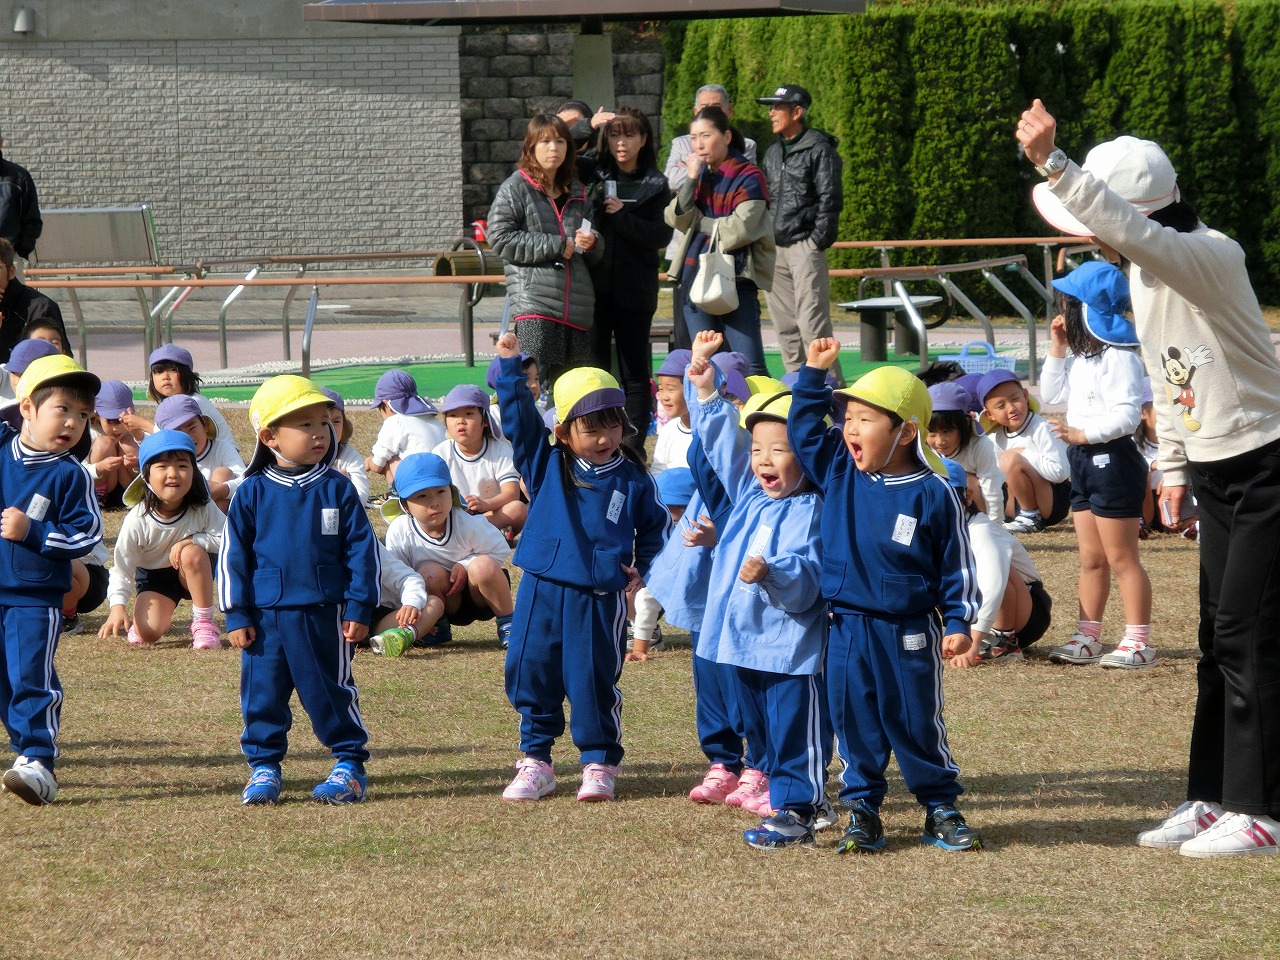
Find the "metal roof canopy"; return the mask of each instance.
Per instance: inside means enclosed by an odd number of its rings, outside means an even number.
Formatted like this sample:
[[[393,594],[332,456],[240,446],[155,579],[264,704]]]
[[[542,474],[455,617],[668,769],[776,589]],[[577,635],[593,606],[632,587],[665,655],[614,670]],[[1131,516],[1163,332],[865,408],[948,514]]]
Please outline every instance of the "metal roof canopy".
[[[868,0],[322,0],[303,5],[303,19],[311,21],[364,22],[424,25],[477,25],[535,21],[544,22],[593,20],[598,21],[633,21],[655,19],[681,19],[799,14],[863,13]]]

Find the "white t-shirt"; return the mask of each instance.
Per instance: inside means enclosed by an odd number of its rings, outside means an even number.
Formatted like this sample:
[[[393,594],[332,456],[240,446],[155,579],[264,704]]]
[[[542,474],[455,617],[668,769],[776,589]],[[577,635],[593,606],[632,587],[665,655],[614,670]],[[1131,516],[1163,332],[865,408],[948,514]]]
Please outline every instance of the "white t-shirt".
[[[412,606],[420,610],[425,608],[428,597],[425,581],[418,573],[395,557],[380,541],[378,545],[381,570],[380,592],[379,605],[390,607]]]
[[[142,504],[133,507],[124,518],[116,541],[113,566],[109,570],[108,605],[125,605],[136,591],[136,569],[163,569],[170,566],[169,554],[174,544],[188,537],[199,547],[211,553],[220,552],[225,516],[215,504],[211,502],[203,506],[190,507],[173,519],[165,520],[147,511]]]
[[[1003,487],[1006,478],[998,463],[995,447],[981,436],[974,436],[967,446],[958,451],[953,459],[963,467],[967,473],[975,475],[978,479],[981,492],[986,503],[986,515],[995,523],[1004,523],[1004,496]]]
[[[691,428],[683,425],[679,418],[674,418],[660,427],[657,434],[650,472],[655,476],[668,468],[688,467],[687,455],[693,439]]]
[[[435,447],[433,452],[444,460],[448,466],[453,482],[463,497],[474,495],[486,500],[500,494],[502,483],[511,482],[519,483],[520,477],[513,460],[513,449],[510,441],[485,437],[480,452],[474,456],[468,456],[459,449],[455,441],[448,439]]]
[[[416,570],[423,561],[432,561],[448,569],[458,562],[467,567],[476,556],[489,556],[502,566],[511,558],[512,550],[502,533],[485,518],[456,507],[450,511],[443,536],[437,539],[426,534],[413,518],[405,513],[390,524],[386,536],[386,547],[399,561]]]
[[[363,456],[349,443],[340,445],[331,467],[348,476],[355,487],[361,502],[366,502],[370,494],[370,481]]]
[[[242,482],[246,466],[234,444],[219,438],[208,441],[204,452],[197,456],[197,466],[207,483],[211,482],[214,471],[223,466],[232,472],[232,479],[226,482],[233,495]]]
[[[986,435],[994,446],[998,455],[1006,450],[1015,449],[1019,450],[1032,468],[1050,483],[1055,484],[1071,479],[1066,444],[1054,434],[1047,420],[1037,413],[1030,413],[1022,429],[1015,434],[1007,433],[1004,428],[997,425]]]
[[[1021,542],[1004,528],[1002,523],[993,523],[985,514],[976,514],[968,519],[968,528],[976,564],[978,585],[982,599],[977,618],[973,625],[973,630],[987,633],[991,630],[1003,600],[1011,570],[1016,571],[1026,583],[1040,581],[1041,577],[1030,556]]]
[[[445,429],[438,416],[431,414],[416,416],[394,413],[383,421],[371,450],[371,458],[379,467],[386,466],[394,457],[402,459],[413,453],[430,452],[446,438]]]

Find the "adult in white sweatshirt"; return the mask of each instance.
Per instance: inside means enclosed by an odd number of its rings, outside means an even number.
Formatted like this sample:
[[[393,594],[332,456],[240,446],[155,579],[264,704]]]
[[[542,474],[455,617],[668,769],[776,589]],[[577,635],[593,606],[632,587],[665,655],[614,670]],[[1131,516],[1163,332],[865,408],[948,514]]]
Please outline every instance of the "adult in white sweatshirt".
[[[1157,144],[1127,136],[1098,145],[1079,167],[1055,147],[1056,122],[1038,99],[1021,116],[1016,135],[1027,157],[1048,180],[1032,194],[1039,211],[1054,226],[1073,235],[1096,237],[1104,251],[1127,260],[1133,310],[1146,364],[1157,390],[1157,431],[1165,483],[1160,506],[1173,522],[1179,521],[1191,482],[1200,508],[1200,605],[1198,695],[1191,740],[1187,800],[1159,826],[1137,836],[1142,846],[1173,848],[1195,858],[1280,852],[1280,639],[1280,371],[1280,364],[1247,274],[1243,249],[1231,238],[1202,224],[1180,191],[1172,163]]]

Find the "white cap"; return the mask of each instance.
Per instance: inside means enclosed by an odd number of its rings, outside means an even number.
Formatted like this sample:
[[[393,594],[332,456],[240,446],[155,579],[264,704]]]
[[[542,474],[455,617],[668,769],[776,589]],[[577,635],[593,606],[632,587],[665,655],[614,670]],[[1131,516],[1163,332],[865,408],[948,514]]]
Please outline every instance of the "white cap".
[[[1180,199],[1176,173],[1168,157],[1157,143],[1128,136],[1123,136],[1095,146],[1087,155],[1082,168],[1100,180],[1112,191],[1131,203],[1145,215],[1163,208]],[[1040,215],[1054,228],[1071,235],[1088,236],[1095,232],[1069,214],[1046,182],[1033,187],[1033,201]]]

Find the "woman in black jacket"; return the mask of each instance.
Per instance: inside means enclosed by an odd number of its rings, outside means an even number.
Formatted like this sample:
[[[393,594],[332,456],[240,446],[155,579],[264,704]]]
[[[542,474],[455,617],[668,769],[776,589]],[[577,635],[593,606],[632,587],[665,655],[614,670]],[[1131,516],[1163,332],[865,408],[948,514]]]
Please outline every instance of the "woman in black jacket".
[[[618,378],[626,396],[625,411],[638,433],[623,440],[643,458],[645,438],[653,410],[650,328],[657,304],[659,259],[673,232],[662,217],[671,193],[665,176],[658,170],[651,126],[645,114],[632,108],[622,106],[601,133],[598,166],[593,187],[597,202],[605,254],[591,269],[596,298],[592,338],[596,365],[610,370],[616,345]]]

